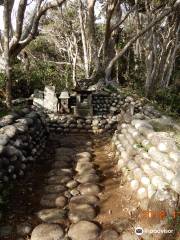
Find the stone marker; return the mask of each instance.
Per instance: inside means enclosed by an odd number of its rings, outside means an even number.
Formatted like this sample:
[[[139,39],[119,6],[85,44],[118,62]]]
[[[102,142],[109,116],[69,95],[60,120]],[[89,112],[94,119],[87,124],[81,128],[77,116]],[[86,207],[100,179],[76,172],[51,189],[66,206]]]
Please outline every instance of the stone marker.
[[[56,96],[55,90],[55,86],[45,86],[44,93],[44,108],[50,112],[54,112],[55,113],[57,112],[57,108],[58,100]]]

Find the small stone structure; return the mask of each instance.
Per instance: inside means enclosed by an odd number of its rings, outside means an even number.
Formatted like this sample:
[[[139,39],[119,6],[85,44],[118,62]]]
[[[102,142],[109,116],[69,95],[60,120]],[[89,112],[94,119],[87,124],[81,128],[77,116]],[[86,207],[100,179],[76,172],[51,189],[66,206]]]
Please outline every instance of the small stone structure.
[[[74,112],[75,116],[92,116],[93,114],[92,97],[92,91],[77,89],[72,90],[76,93],[76,105],[74,109]]]
[[[56,96],[55,89],[55,87],[53,86],[46,86],[44,90],[44,108],[49,111],[52,112],[57,112],[58,100]]]
[[[68,92],[67,91],[63,91],[63,93],[62,91],[59,98],[60,100],[59,112],[62,113],[70,113],[69,104],[69,99],[70,97]]]

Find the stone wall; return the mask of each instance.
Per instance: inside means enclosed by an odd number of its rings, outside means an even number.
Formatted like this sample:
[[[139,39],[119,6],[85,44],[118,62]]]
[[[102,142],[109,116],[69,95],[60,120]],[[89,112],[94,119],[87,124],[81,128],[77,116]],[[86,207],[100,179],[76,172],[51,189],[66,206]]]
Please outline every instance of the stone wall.
[[[119,120],[119,115],[114,115],[116,116],[110,115],[105,115],[90,117],[83,118],[81,117],[77,117],[70,115],[65,115],[49,114],[47,119],[47,123],[48,127],[51,132],[62,133],[91,133],[98,134],[109,131],[115,130],[117,126],[118,118]]]
[[[117,166],[119,171],[122,171],[124,178],[131,189],[139,201],[140,205],[143,209],[147,209],[150,203],[154,203],[155,207],[158,207],[157,202],[161,203],[161,211],[162,209],[162,204],[166,210],[170,211],[175,209],[178,202],[180,191],[180,152],[174,139],[170,133],[164,132],[156,132],[151,123],[150,117],[140,114],[135,114],[135,116],[130,118],[126,122],[126,114],[125,111],[123,116],[121,116],[121,121],[118,126],[117,130],[116,130],[112,139],[112,145],[114,149],[117,160]],[[144,117],[144,119],[137,119],[137,117]]]
[[[0,119],[0,183],[2,188],[4,184],[12,181],[19,177],[24,175],[26,170],[31,164],[31,163],[36,161],[45,147],[48,134],[48,131],[46,127],[46,123],[43,121],[44,117],[40,116],[38,113],[26,108],[19,112],[15,112]]]

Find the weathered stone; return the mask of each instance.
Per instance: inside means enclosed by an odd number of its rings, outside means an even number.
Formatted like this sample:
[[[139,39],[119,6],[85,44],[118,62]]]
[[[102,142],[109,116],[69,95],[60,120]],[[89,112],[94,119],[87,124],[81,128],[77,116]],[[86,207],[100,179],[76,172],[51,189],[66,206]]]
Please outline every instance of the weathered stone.
[[[46,207],[56,207],[55,201],[58,196],[58,194],[54,194],[50,193],[52,194],[47,194],[42,197],[40,202],[41,206]]]
[[[89,162],[77,162],[77,164],[75,169],[78,173],[79,171],[79,175],[80,174],[86,171],[87,170],[89,170],[93,168],[93,163]]]
[[[76,189],[72,189],[70,192],[72,196],[76,196],[80,194],[78,190]]]
[[[91,158],[91,154],[88,152],[81,152],[76,154],[77,158],[88,157],[86,158]]]
[[[65,210],[56,208],[51,208],[49,209],[44,209],[38,212],[37,215],[41,220],[47,223],[63,223],[65,219],[67,214]]]
[[[56,176],[54,175],[59,176],[71,176],[73,173],[72,169],[67,168],[63,168],[61,169],[55,169],[51,170],[48,174],[49,178],[51,176]]]
[[[100,192],[100,187],[98,185],[90,183],[83,183],[85,184],[80,184],[78,187],[78,189],[82,195],[90,194],[91,195],[98,195]]]
[[[86,204],[80,204],[78,205],[71,205],[71,206],[68,216],[71,222],[76,223],[82,220],[93,220],[96,216],[96,212],[94,208],[90,205]]]
[[[5,134],[0,134],[0,145],[4,146],[5,145],[8,143],[9,139],[9,137]]]
[[[99,198],[97,196],[93,195],[79,195],[81,196],[76,196],[71,198],[69,205],[70,209],[71,207],[71,206],[75,204],[75,205],[82,204],[88,204],[93,206],[97,206],[99,203]]]
[[[57,224],[40,224],[34,229],[31,236],[31,240],[63,240],[64,234],[64,232],[61,226]]]
[[[100,231],[99,227],[95,224],[91,222],[85,221],[81,221],[77,223],[73,225],[72,224],[68,232],[68,236],[73,240],[97,240],[98,236],[99,238]],[[37,239],[33,239],[31,240],[35,240]]]
[[[65,185],[69,188],[72,189],[78,186],[78,182],[74,180],[72,180],[70,181]]]
[[[51,177],[46,181],[50,184],[63,184],[69,182],[71,179],[71,177],[67,176],[53,176]]]
[[[85,172],[81,175],[77,176],[77,179],[76,180],[80,183],[89,183],[87,182],[91,183],[95,183],[99,182],[100,179],[98,178],[100,177],[95,174],[88,174]]]
[[[15,135],[17,131],[17,129],[12,125],[7,125],[9,126],[5,126],[3,130],[4,130],[4,132],[9,138],[13,138]]]
[[[49,193],[62,193],[68,189],[62,185],[49,185],[45,187],[45,191]]]
[[[56,206],[61,208],[62,207],[63,208],[67,203],[67,198],[64,197],[64,196],[60,196],[56,198],[55,203]]]

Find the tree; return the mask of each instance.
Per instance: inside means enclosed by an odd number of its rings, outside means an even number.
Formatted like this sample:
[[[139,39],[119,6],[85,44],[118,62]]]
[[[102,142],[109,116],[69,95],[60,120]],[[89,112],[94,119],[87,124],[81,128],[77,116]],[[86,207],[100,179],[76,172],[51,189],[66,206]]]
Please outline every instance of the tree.
[[[106,69],[105,74],[106,72],[105,80],[106,78],[106,82],[110,82],[109,81],[111,78],[112,69],[115,64],[126,52],[139,38],[143,36],[148,32],[152,35],[152,33],[150,33],[154,27],[172,13],[175,14],[177,9],[179,8],[179,1],[176,1],[171,7],[171,5],[166,8],[162,8],[160,13],[159,16],[149,22],[149,24],[145,27],[129,40],[126,44],[117,54],[110,62]],[[149,94],[147,90],[148,89],[150,89],[150,86],[152,86],[152,81],[151,79],[151,84],[149,79],[148,85],[149,85],[148,87],[146,85],[147,97]],[[173,56],[175,54],[174,52]],[[178,28],[177,29],[179,32]],[[151,78],[153,79],[155,78]],[[157,45],[156,46],[157,48]],[[170,72],[169,73],[170,75]]]
[[[14,30],[12,26],[11,16],[14,3],[14,1],[10,1],[6,0],[4,3],[4,33],[1,37],[1,57],[2,55],[1,62],[2,62],[1,66],[2,70],[5,70],[6,78],[7,78],[6,85],[6,103],[8,108],[11,108],[11,81],[12,83],[11,74],[11,70],[14,61],[17,57],[20,52],[34,39],[38,36],[39,32],[39,27],[40,21],[43,15],[45,15],[48,10],[54,8],[61,7],[65,0],[60,0],[50,1],[46,3],[42,0],[37,0],[36,4],[29,17],[28,21],[25,21],[25,15],[26,9],[28,5],[28,0],[19,0],[19,2],[16,17],[16,29]]]

